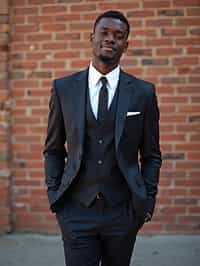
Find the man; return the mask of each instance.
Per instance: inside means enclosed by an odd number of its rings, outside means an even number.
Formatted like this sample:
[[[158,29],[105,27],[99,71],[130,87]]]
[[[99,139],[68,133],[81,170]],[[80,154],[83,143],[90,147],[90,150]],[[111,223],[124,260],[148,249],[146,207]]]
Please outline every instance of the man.
[[[115,11],[108,11],[97,17],[91,37],[92,57],[91,63],[88,69],[54,81],[50,103],[50,109],[47,135],[44,152],[45,160],[46,181],[51,208],[56,215],[62,234],[64,246],[66,266],[97,266],[101,260],[101,266],[129,266],[130,260],[137,233],[145,222],[150,221],[154,210],[161,163],[161,154],[159,146],[159,114],[154,85],[123,72],[118,65],[122,55],[128,47],[129,23],[122,13]],[[138,161],[138,151],[140,155],[140,168]]]

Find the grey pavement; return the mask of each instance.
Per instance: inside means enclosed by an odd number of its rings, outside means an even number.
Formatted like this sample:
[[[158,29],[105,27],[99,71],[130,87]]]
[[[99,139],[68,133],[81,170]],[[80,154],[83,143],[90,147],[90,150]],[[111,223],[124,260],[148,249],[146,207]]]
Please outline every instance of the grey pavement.
[[[134,255],[132,257],[132,261],[131,266],[200,266],[200,235],[164,235],[142,236],[138,235],[137,238],[134,251]],[[0,236],[0,266],[64,266],[64,259],[62,243],[60,236],[52,236],[33,234],[8,234]],[[120,264],[123,266],[123,262]]]

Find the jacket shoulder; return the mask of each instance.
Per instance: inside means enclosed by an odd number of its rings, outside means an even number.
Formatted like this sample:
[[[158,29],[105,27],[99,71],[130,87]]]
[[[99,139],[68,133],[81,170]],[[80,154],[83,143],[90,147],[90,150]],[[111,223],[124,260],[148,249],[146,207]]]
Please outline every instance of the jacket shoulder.
[[[133,83],[134,87],[138,90],[139,90],[144,93],[151,94],[155,92],[155,86],[154,84],[150,82],[139,78],[126,72],[123,72],[123,76],[124,74],[125,76],[129,81],[129,82]]]
[[[58,90],[62,90],[62,88],[65,88],[66,90],[67,86],[65,85],[70,85],[72,83],[77,79],[79,79],[82,75],[86,74],[87,70],[83,70],[78,72],[77,72],[67,76],[62,76],[64,77],[58,78],[53,80],[53,87],[54,87]]]

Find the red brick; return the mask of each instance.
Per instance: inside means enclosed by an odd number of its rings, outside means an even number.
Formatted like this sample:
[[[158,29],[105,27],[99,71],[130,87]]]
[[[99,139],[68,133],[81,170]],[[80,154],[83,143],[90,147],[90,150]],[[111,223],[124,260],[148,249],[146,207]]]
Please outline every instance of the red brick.
[[[173,65],[193,65],[198,64],[199,61],[197,57],[177,57],[176,59],[175,57],[172,61]]]
[[[159,48],[157,49],[156,50],[156,54],[160,56],[167,56],[178,55],[183,53],[183,50],[180,48]]]
[[[18,43],[11,45],[11,49],[12,47],[13,51],[18,52],[23,52],[28,51],[26,52],[31,51],[36,51],[39,49],[39,45],[38,43],[36,44],[37,43],[32,44],[34,43],[30,44],[23,44],[25,43],[21,44],[23,43],[16,44]]]
[[[175,39],[176,45],[187,45],[185,46],[190,45],[188,46],[195,45],[199,45],[200,41],[200,38],[180,38],[176,40]]]
[[[199,0],[173,0],[173,5],[176,6],[181,6],[183,7],[190,6],[188,7],[195,6],[199,7]]]
[[[174,182],[175,186],[181,186],[186,187],[190,188],[188,187],[193,187],[200,186],[200,181],[196,179],[191,179],[187,180],[175,180]]]
[[[193,35],[200,35],[200,29],[198,28],[193,28],[190,30],[190,34]]]
[[[177,125],[176,128],[177,131],[182,131],[186,132],[195,131],[193,132],[198,131],[200,130],[200,125],[196,124],[197,125],[186,124],[184,125]]]
[[[28,23],[46,23],[50,22],[49,23],[53,22],[54,18],[51,16],[28,16]]]
[[[174,200],[175,204],[180,205],[178,204],[186,206],[189,205],[193,205],[193,206],[197,203],[197,199],[193,198],[186,197],[188,198],[185,197],[181,198],[177,198]]]
[[[158,94],[163,93],[165,93],[171,95],[175,91],[173,87],[168,85],[168,86],[163,85],[161,86],[157,85],[156,89],[158,93]]]
[[[37,87],[39,86],[39,82],[36,80],[31,80],[33,81],[29,80],[17,80],[13,82],[13,86],[16,88],[28,88],[26,87],[31,88]]]
[[[90,43],[87,41],[76,41],[78,42],[74,41],[70,43],[69,48],[74,49],[89,49],[90,47]]]
[[[172,40],[168,38],[164,39],[165,38],[159,39],[160,38],[157,38],[153,39],[147,39],[145,42],[145,43],[147,47],[152,46],[154,47],[159,46],[157,47],[164,46],[171,46],[172,44]]]
[[[199,16],[200,14],[200,8],[188,8],[187,11],[187,15],[190,16]]]
[[[45,62],[41,63],[41,67],[44,69],[56,69],[61,68],[62,70],[65,66],[65,62],[61,61],[56,61],[58,62],[54,61],[55,62],[50,61],[49,62]]]
[[[188,207],[188,212],[191,213],[196,214],[194,213],[198,214],[200,211],[200,206],[195,206],[193,207]]]
[[[15,31],[19,32],[17,33],[22,33],[24,34],[32,32],[38,32],[39,30],[39,29],[38,25],[34,25],[36,24],[32,25],[16,25],[15,27]]]
[[[66,29],[66,25],[64,24],[60,24],[62,23],[58,24],[59,23],[53,24],[55,23],[50,23],[48,24],[43,24],[41,27],[44,32],[50,32],[65,31]]]
[[[189,77],[189,83],[194,83],[199,84],[200,82],[200,77],[196,76],[197,77],[191,77],[193,76]]]
[[[174,134],[176,133],[171,134],[167,133],[169,134],[161,134],[161,141],[165,141],[165,142],[169,141],[171,142],[175,142],[177,143],[179,141],[185,141],[186,139],[184,134]]]
[[[56,34],[56,40],[64,40],[62,41],[66,40],[68,41],[75,40],[80,40],[80,33],[78,32],[73,33],[75,32],[71,33],[60,33]]]
[[[163,227],[163,221],[162,223],[156,222],[153,223],[145,224],[145,227],[148,227],[148,231],[146,232],[157,232],[158,233],[159,231],[160,233]],[[142,231],[144,231],[144,228],[142,228]],[[142,233],[140,232],[139,232],[140,234]]]
[[[47,52],[37,52],[35,53],[30,53],[26,54],[26,59],[31,60],[40,60],[48,58],[49,53]]]
[[[145,25],[145,26],[150,27],[158,27],[167,26],[171,26],[172,24],[172,20],[170,19],[161,19],[155,18],[157,19],[147,19]]]
[[[77,12],[75,11],[81,12],[88,11],[92,11],[96,9],[96,4],[91,3],[86,5],[82,4],[72,4],[70,7],[70,9],[73,13],[74,11]]]
[[[94,22],[96,20],[97,16],[101,14],[102,13],[98,10],[94,10],[93,12],[89,11],[90,12],[85,12],[81,14],[81,20],[87,21],[91,21]],[[77,13],[72,13],[75,14]]]
[[[132,18],[138,17],[140,18],[143,17],[141,18],[146,17],[150,17],[155,15],[154,11],[152,10],[144,10],[142,11],[131,11],[127,12],[127,17],[131,17],[129,18],[134,17]]]
[[[160,111],[162,114],[171,113],[175,113],[175,106],[169,105],[164,105],[166,106],[163,105],[161,106],[160,107]]]
[[[185,66],[181,67],[183,66],[178,66],[177,69],[177,73],[181,75],[190,74],[191,72],[191,66]]]
[[[135,49],[140,48],[140,50],[143,46],[144,48],[144,41],[140,39],[136,39],[133,41],[134,40],[129,40],[129,47],[134,47]]]
[[[76,51],[71,51],[73,50],[66,51],[66,50],[62,52],[56,52],[54,55],[55,58],[58,59],[76,58],[80,58],[80,52]]]
[[[178,151],[186,151],[184,150],[191,151],[198,151],[200,150],[200,146],[199,142],[198,144],[187,143],[185,144],[176,144],[175,147],[177,150]]]
[[[164,103],[175,103],[173,104],[178,103],[188,103],[189,99],[187,96],[165,96],[161,97],[161,102]]]
[[[64,43],[52,42],[48,42],[50,43],[46,43],[42,44],[42,48],[45,50],[61,50],[66,49],[67,45],[67,43],[63,42]]]
[[[166,125],[162,124],[160,126],[161,132],[174,132],[175,130],[175,126],[173,125],[167,124],[169,125],[164,124]]]
[[[169,76],[167,77],[165,77],[161,78],[162,82],[162,83],[167,84],[174,84],[172,85],[177,84],[184,84],[185,82],[185,77],[182,77],[178,76],[180,77],[174,76],[175,77],[171,76],[171,77]]]
[[[143,3],[143,7],[146,8],[157,8],[170,7],[170,1],[144,1]]]
[[[39,42],[44,41],[51,41],[52,37],[51,34],[46,34],[42,33],[44,34],[39,33],[33,34],[31,32],[30,36],[29,34],[27,34],[26,39],[28,41],[32,41],[30,42],[35,41]]]
[[[81,68],[86,68],[88,66],[89,62],[89,60],[87,59],[83,60],[78,60],[74,61],[76,60],[71,61],[71,67],[74,68],[78,68],[76,69]]]
[[[133,9],[133,10],[139,7],[140,7],[140,6],[139,2],[131,1],[132,2],[128,1],[129,2],[122,1],[124,2],[119,3],[121,2],[115,3],[117,2],[107,3],[99,3],[99,5],[98,5],[101,10],[116,9],[129,9],[127,10]]]
[[[78,22],[74,23],[70,23],[69,28],[70,31],[78,30],[76,31],[80,32],[84,30],[88,30],[92,31],[92,23],[83,23],[85,24],[81,23],[77,23]]]
[[[80,19],[80,15],[78,12],[77,14],[73,13],[71,14],[59,14],[54,17],[55,21],[71,21],[69,22],[74,21],[79,21]]]
[[[29,69],[33,69],[37,68],[37,62],[31,61],[25,61],[27,62],[23,62],[13,63],[12,66],[13,70],[18,69],[25,69],[25,70]]]
[[[200,96],[195,96],[197,97],[191,97],[191,102],[194,103],[199,103],[200,101]]]
[[[167,75],[172,73],[172,69],[168,67],[161,67],[163,68],[159,67],[152,67],[154,68],[149,68],[146,70],[146,74],[149,75]]]
[[[154,29],[147,29],[149,30],[145,29],[134,29],[132,33],[130,35],[134,37],[141,36],[145,36],[156,37],[157,33],[156,35],[156,30]]]
[[[188,160],[198,160],[199,162],[200,158],[200,153],[189,153],[189,151],[187,156]],[[199,142],[200,138],[198,135],[198,139],[195,139],[195,142]]]
[[[19,15],[13,15],[12,20],[13,23],[24,24],[25,22],[25,17],[23,16],[19,16],[21,15],[17,16]]]
[[[181,86],[183,87],[178,87],[177,90],[177,92],[182,93],[192,93],[190,94],[195,93],[199,93],[199,86],[187,86],[189,87]]]
[[[13,185],[17,186],[22,187],[37,186],[36,187],[40,186],[41,182],[37,180],[15,180],[13,184]]]
[[[38,5],[39,4],[50,4],[56,2],[53,0],[29,0],[29,3],[34,5],[34,4]]]
[[[191,105],[193,106],[189,105],[181,105],[183,106],[178,106],[177,108],[178,112],[193,113],[199,113],[200,111],[200,106],[198,105]]]
[[[13,13],[19,15],[27,15],[31,14],[31,15],[39,13],[39,11],[38,7],[25,7],[15,8],[14,6],[13,11]]]
[[[185,36],[186,34],[186,29],[182,28],[164,28],[163,30],[162,28],[162,32],[161,30],[163,36]]]
[[[170,115],[166,114],[165,117],[163,114],[161,117],[161,121],[164,123],[181,123],[186,122],[186,116],[184,115],[180,115],[178,114],[174,115]]]
[[[196,26],[200,25],[200,23],[199,19],[195,18],[178,18],[176,21],[176,25],[179,26],[189,26],[193,25],[191,26]]]
[[[200,170],[194,169],[196,170],[191,170],[189,174],[190,177],[195,178],[199,178]]]
[[[64,13],[67,11],[67,6],[63,5],[59,5],[55,6],[55,5],[53,6],[46,6],[41,8],[42,13],[50,14],[52,13],[53,15],[59,13],[59,12]]]
[[[174,232],[178,232],[182,234],[183,234],[188,231],[189,232],[194,233],[195,231],[192,225],[184,223],[182,225],[179,221],[179,223],[175,224],[170,223],[165,225],[165,230],[169,232],[176,233]]]

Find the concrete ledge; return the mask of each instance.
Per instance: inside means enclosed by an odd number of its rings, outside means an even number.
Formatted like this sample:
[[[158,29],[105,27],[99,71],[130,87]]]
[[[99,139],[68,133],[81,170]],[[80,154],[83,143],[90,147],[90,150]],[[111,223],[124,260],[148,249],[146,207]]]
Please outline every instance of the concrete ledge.
[[[137,239],[131,265],[138,266],[155,266],[153,265],[162,266],[167,266],[171,265],[176,266],[199,266],[200,258],[200,235],[156,235],[152,236],[138,236]],[[8,234],[0,236],[0,266],[7,266],[59,266],[64,265],[64,259],[61,236],[50,236],[34,234]]]

